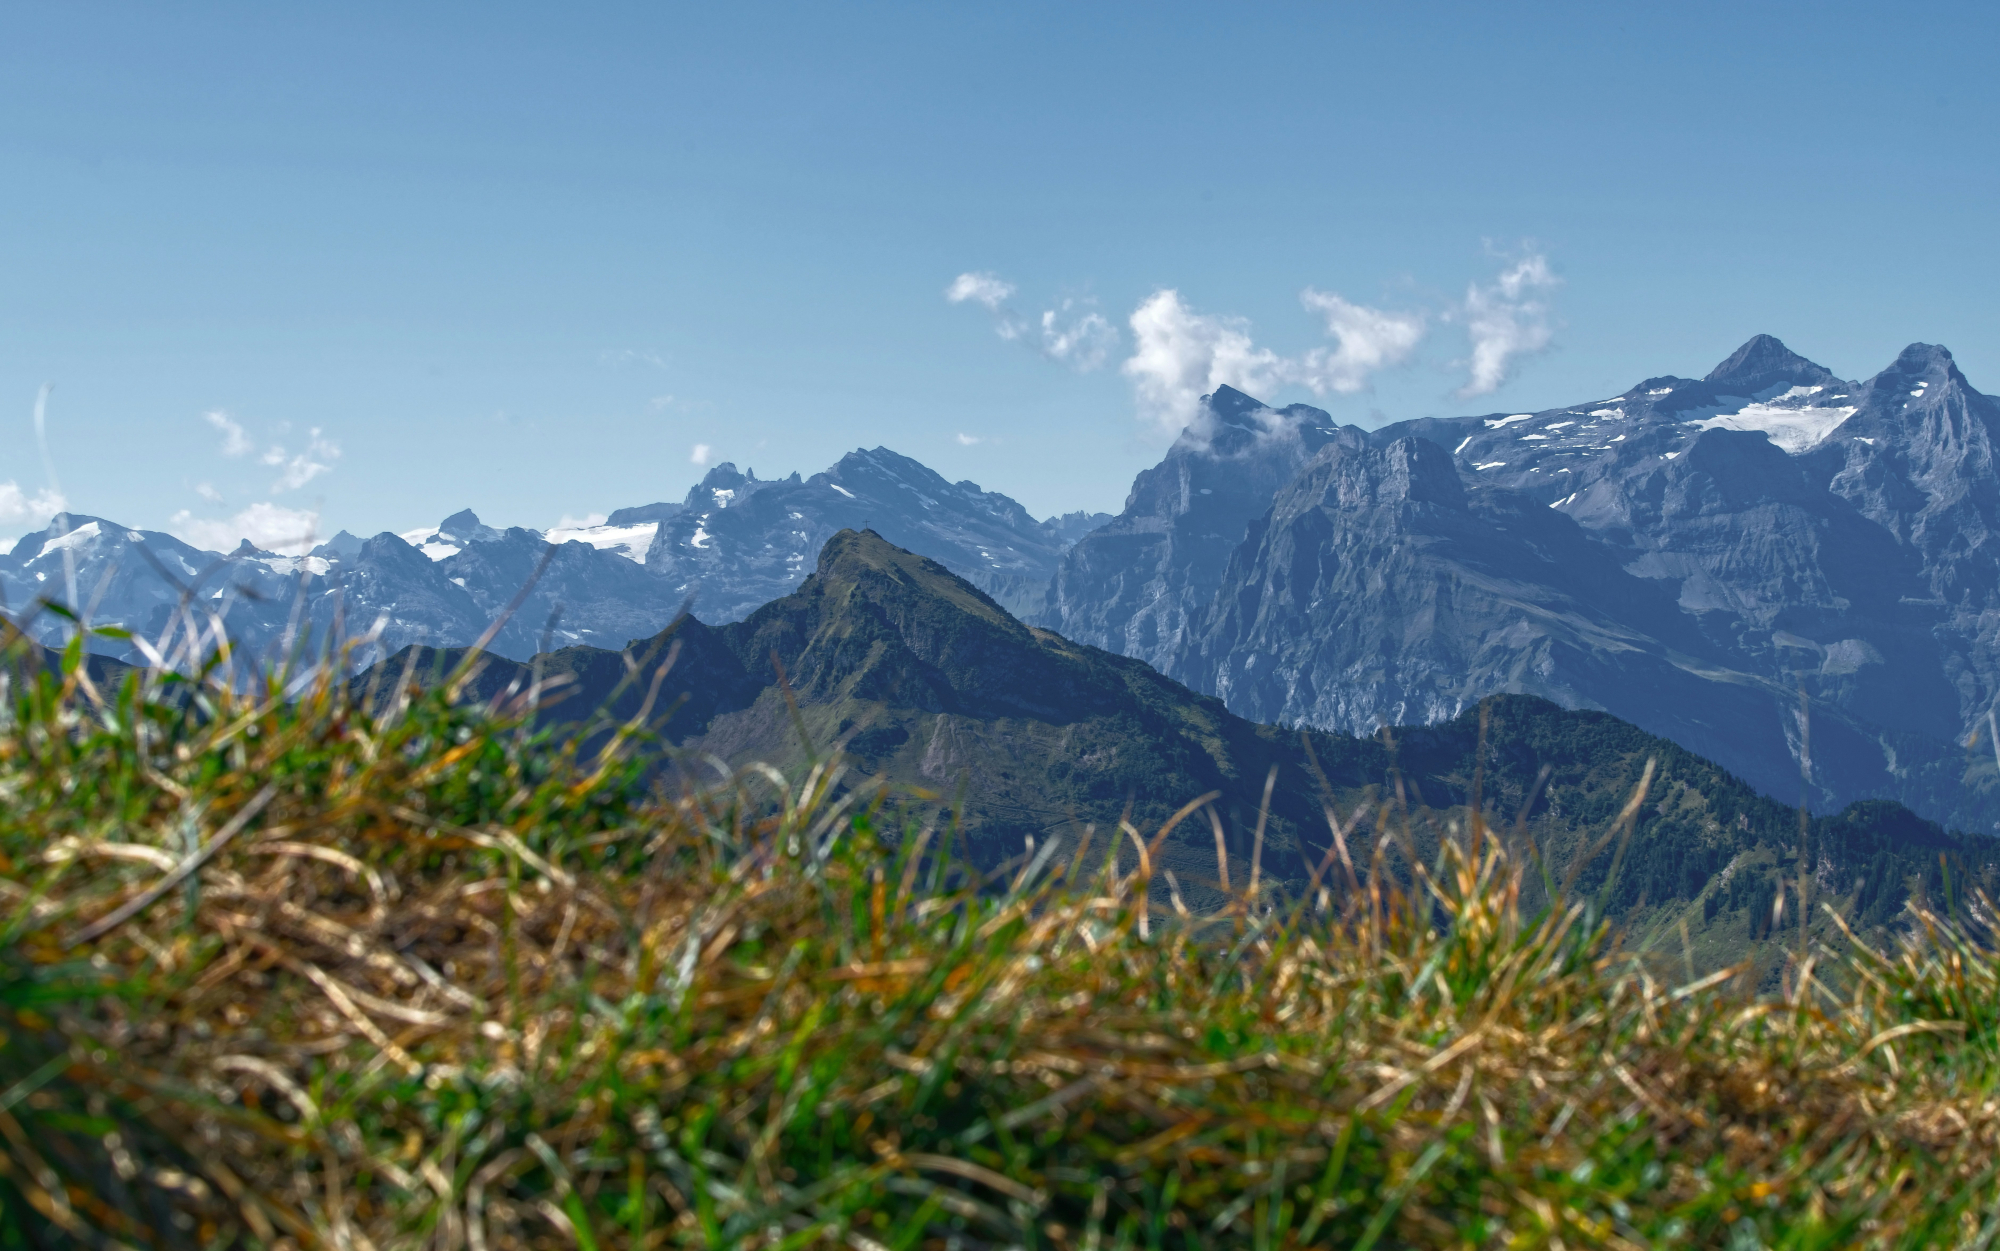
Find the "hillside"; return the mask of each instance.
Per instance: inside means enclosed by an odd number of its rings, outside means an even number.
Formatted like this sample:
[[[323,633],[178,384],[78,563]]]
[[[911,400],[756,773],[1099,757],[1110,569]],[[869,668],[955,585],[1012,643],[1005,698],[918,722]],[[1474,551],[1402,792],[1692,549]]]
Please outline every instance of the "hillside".
[[[800,770],[810,754],[838,744],[856,769],[960,812],[970,854],[990,869],[1056,837],[1073,849],[1092,826],[1101,852],[1121,818],[1155,829],[1186,799],[1216,791],[1215,811],[1237,886],[1253,855],[1265,781],[1275,769],[1259,871],[1287,889],[1301,889],[1328,851],[1327,800],[1345,823],[1366,806],[1352,853],[1365,859],[1379,840],[1392,864],[1407,864],[1406,837],[1423,860],[1479,792],[1488,823],[1532,839],[1558,880],[1570,872],[1645,944],[1712,968],[1768,941],[1770,907],[1782,889],[1795,924],[1800,863],[1814,865],[1809,895],[1879,925],[1895,915],[1905,897],[1941,892],[1940,852],[1954,864],[1961,889],[2000,857],[1994,840],[1951,834],[1893,804],[1868,803],[1810,821],[1802,854],[1798,806],[1766,797],[1713,762],[1606,713],[1566,709],[1535,696],[1497,696],[1440,725],[1394,729],[1370,740],[1252,723],[1141,664],[1017,622],[963,579],[866,531],[834,536],[800,589],[738,622],[712,628],[692,618],[618,653],[573,646],[524,665],[489,657],[469,689],[486,702],[526,693],[539,671],[553,702],[541,715],[550,725],[633,718],[652,696],[650,724],[693,776],[712,776],[702,757]],[[1220,898],[1215,831],[1204,815],[1179,825],[1160,852],[1192,900]],[[1657,769],[1623,857],[1592,847],[1637,786],[1649,759]],[[460,664],[463,652],[410,653],[391,661],[386,672],[442,673]],[[655,694],[652,677],[671,654],[672,663]]]

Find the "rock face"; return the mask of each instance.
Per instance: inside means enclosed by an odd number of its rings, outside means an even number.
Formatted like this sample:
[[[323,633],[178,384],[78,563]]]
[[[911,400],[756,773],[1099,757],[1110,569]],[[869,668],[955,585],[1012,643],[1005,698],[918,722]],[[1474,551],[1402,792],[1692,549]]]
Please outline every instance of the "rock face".
[[[1013,499],[970,482],[950,483],[920,463],[882,447],[851,452],[826,471],[803,480],[760,481],[727,463],[717,466],[690,493],[679,514],[663,519],[645,563],[679,595],[691,597],[700,616],[714,622],[736,621],[801,584],[824,542],[841,529],[874,529],[890,541],[935,560],[976,585],[1016,615],[1029,616],[1041,610],[1056,563],[1076,532],[1087,532],[1103,515],[1074,514],[1039,523]]]
[[[1325,412],[1301,404],[1277,411],[1226,385],[1204,400],[1203,417],[1183,433],[1160,464],[1137,475],[1122,513],[1083,537],[1061,558],[1045,610],[1031,619],[1074,640],[1148,661],[1164,671],[1170,670],[1192,622],[1207,610],[1248,524],[1266,512],[1277,494],[1321,448],[1334,441],[1361,447],[1367,437],[1356,429],[1339,430]]]
[[[1109,640],[1252,717],[1365,733],[1377,725],[1451,717],[1489,693],[1526,692],[1613,712],[1717,760],[1772,794],[1798,790],[1805,771],[1816,807],[1881,795],[1973,830],[2000,830],[2000,784],[1989,714],[2000,691],[2000,491],[1994,452],[2000,404],[1972,389],[1943,348],[1915,344],[1873,380],[1850,384],[1761,335],[1704,378],[1652,377],[1621,396],[1541,413],[1435,419],[1336,433],[1245,531],[1211,597],[1186,596],[1196,609],[1176,646],[1117,635]],[[1148,556],[1098,576],[1172,583]],[[1188,557],[1182,581],[1205,586],[1209,561]]]

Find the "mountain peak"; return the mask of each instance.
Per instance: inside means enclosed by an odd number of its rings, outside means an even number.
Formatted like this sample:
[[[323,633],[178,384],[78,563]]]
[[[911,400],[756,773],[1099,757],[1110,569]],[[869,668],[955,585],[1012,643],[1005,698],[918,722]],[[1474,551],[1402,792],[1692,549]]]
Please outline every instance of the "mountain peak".
[[[1752,394],[1774,385],[1811,386],[1837,381],[1832,372],[1792,351],[1775,336],[1759,334],[1752,337],[1707,375],[1704,381],[1719,388],[1739,389],[1746,394]]]
[[[437,533],[440,537],[448,537],[463,544],[475,541],[493,541],[502,538],[502,531],[483,524],[469,507],[447,518],[440,523]]]
[[[1955,361],[1950,351],[1944,346],[1918,342],[1910,344],[1899,355],[1890,369],[1905,375],[1927,375],[1934,372],[1949,375],[1956,373]]]
[[[1251,415],[1268,408],[1266,403],[1225,384],[1217,387],[1215,392],[1203,398],[1203,403],[1217,421],[1235,426],[1251,427],[1255,425]]]

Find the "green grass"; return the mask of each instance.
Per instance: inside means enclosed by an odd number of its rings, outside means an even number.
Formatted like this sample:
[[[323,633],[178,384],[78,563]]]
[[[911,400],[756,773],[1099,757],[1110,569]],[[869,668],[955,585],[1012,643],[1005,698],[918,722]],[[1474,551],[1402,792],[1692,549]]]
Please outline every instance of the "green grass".
[[[2000,1225],[2000,1104],[1994,1103],[2000,977],[1974,918],[1993,915],[1983,896],[1943,917],[1912,907],[1900,946],[1794,951],[1775,997],[1752,998],[1755,968],[1675,987],[1595,918],[1596,894],[1529,915],[1519,901],[1543,867],[1508,830],[1447,830],[1407,877],[1334,858],[1302,898],[1271,898],[1251,864],[1232,863],[1228,907],[1194,917],[1147,867],[1162,830],[1129,830],[1117,859],[1077,859],[1070,840],[985,881],[964,867],[948,812],[858,784],[831,761],[792,777],[750,768],[681,794],[650,789],[636,732],[589,758],[524,728],[518,709],[455,704],[448,679],[365,701],[330,683],[292,691],[227,675],[99,690],[73,662],[44,674],[16,638],[0,741],[0,1246],[1051,1248],[1480,1246],[1990,1246]],[[1383,850],[1411,833],[1388,828],[1365,841]]]

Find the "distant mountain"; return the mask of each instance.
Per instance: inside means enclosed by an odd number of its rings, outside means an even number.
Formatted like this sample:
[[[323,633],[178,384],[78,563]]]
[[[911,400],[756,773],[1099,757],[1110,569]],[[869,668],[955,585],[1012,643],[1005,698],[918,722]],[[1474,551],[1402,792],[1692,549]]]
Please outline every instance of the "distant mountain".
[[[1434,840],[1443,820],[1462,819],[1477,786],[1492,825],[1507,831],[1520,815],[1559,879],[1579,857],[1577,884],[1643,937],[1670,934],[1677,963],[1682,923],[1704,968],[1734,960],[1768,937],[1772,897],[1811,863],[1816,895],[1867,925],[1889,922],[1910,892],[1943,893],[1939,854],[1961,878],[1992,873],[2000,841],[1950,834],[1891,803],[1866,804],[1811,822],[1802,863],[1798,809],[1764,797],[1714,763],[1602,712],[1568,711],[1540,698],[1502,696],[1449,721],[1363,738],[1254,725],[1142,664],[1020,624],[965,580],[870,533],[835,534],[800,588],[736,623],[711,627],[693,619],[617,653],[572,646],[526,664],[492,658],[469,685],[469,698],[494,701],[541,679],[568,696],[544,714],[550,723],[637,716],[660,664],[673,661],[653,703],[652,726],[692,762],[708,755],[800,768],[808,741],[823,750],[839,742],[862,770],[937,795],[936,806],[960,805],[970,852],[988,868],[1059,837],[1065,862],[1091,825],[1101,841],[1124,817],[1148,835],[1182,802],[1214,790],[1236,887],[1244,885],[1266,776],[1277,769],[1261,871],[1295,892],[1329,847],[1322,804],[1329,799],[1344,817],[1366,802],[1387,821],[1364,820],[1353,834],[1364,868],[1373,838],[1399,839],[1407,805],[1440,818],[1410,817],[1415,838]],[[1180,826],[1161,854],[1191,902],[1213,903],[1219,877],[1212,826],[1203,817]],[[1649,758],[1658,770],[1615,880],[1610,855],[1586,858],[1628,799]],[[384,672],[444,672],[465,658],[453,652],[396,657]]]
[[[968,481],[951,483],[916,461],[879,446],[849,453],[827,470],[806,479],[760,480],[728,463],[716,466],[689,494],[679,513],[663,520],[646,556],[647,569],[665,579],[677,594],[691,596],[705,620],[735,621],[799,585],[826,539],[844,528],[872,528],[894,542],[936,560],[1024,616],[1040,610],[1061,553],[1080,535],[1109,518],[1079,513],[1038,523],[1017,501]]]
[[[1535,692],[1572,706],[1606,708],[1702,752],[1775,794],[1797,786],[1804,761],[1817,807],[1887,796],[1967,828],[2000,829],[2000,781],[1989,714],[2000,691],[2000,481],[1994,463],[2000,404],[1972,389],[1943,348],[1915,344],[1874,380],[1847,384],[1769,336],[1757,336],[1702,379],[1656,376],[1620,395],[1550,411],[1411,421],[1364,433],[1292,409],[1291,425],[1319,445],[1277,489],[1269,460],[1187,439],[1137,480],[1127,512],[1066,556],[1047,621],[1151,662],[1249,716],[1362,733],[1379,724],[1449,718],[1493,692]],[[1161,478],[1235,491],[1238,504],[1201,550],[1155,537],[1189,528]],[[1249,433],[1282,418],[1235,392],[1216,394],[1212,424]],[[1129,602],[1132,622],[1173,619],[1177,626],[1103,628]],[[1802,691],[1810,721],[1810,750],[1799,715]]]
[[[580,642],[613,648],[656,632],[691,603],[717,622],[737,619],[797,586],[820,542],[844,525],[873,524],[951,567],[1018,610],[1038,610],[1060,552],[1109,517],[1080,511],[1038,523],[1017,502],[968,482],[950,483],[915,461],[881,448],[852,452],[823,474],[763,481],[726,463],[710,471],[684,501],[616,510],[597,524],[568,522],[546,531],[493,528],[465,509],[431,527],[362,539],[343,531],[298,558],[242,547],[228,555],[202,552],[164,533],[135,531],[88,515],[63,515],[0,558],[0,611],[13,611],[45,643],[67,637],[63,618],[32,607],[40,597],[157,641],[177,618],[196,622],[206,651],[225,632],[243,656],[270,661],[376,631],[376,641],[352,659],[360,665],[414,643],[463,646],[475,642],[522,596],[487,646],[500,654],[524,658],[551,645]],[[98,635],[90,647],[133,663],[149,663],[143,646]]]
[[[1367,437],[1355,428],[1340,430],[1325,412],[1302,404],[1275,411],[1226,385],[1204,400],[1203,416],[1181,435],[1160,464],[1137,475],[1122,513],[1092,529],[1061,558],[1043,610],[1022,604],[1023,616],[1077,641],[1143,659],[1169,672],[1191,622],[1206,612],[1248,523],[1268,511],[1276,494],[1324,445],[1342,440],[1360,447]]]

